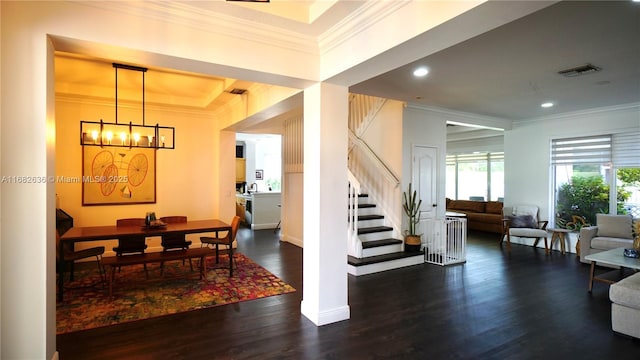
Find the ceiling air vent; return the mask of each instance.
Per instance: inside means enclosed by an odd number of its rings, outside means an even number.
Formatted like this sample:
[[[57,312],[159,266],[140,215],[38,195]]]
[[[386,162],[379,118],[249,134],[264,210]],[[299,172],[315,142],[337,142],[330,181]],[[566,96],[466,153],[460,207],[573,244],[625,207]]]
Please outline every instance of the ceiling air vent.
[[[247,90],[245,89],[235,88],[230,91],[231,94],[244,94]]]
[[[574,77],[591,73],[597,72],[601,70],[602,69],[591,64],[586,64],[580,66],[564,70],[558,72],[558,74],[562,75],[566,77]]]

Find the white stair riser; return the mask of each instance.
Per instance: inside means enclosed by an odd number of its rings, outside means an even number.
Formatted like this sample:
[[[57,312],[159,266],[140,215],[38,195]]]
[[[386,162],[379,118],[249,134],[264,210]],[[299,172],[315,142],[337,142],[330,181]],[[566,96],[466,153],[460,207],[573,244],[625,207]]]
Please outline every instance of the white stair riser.
[[[380,255],[394,253],[398,252],[403,251],[403,247],[402,244],[394,244],[392,245],[388,245],[375,247],[371,248],[363,249],[363,257],[367,257]]]
[[[380,240],[390,238],[392,234],[392,231],[386,231],[382,232],[378,232],[366,234],[360,234],[359,237],[362,242],[370,241],[375,240]]]
[[[361,228],[371,227],[380,226],[385,226],[385,224],[384,219],[374,219],[376,220],[372,220],[358,221],[358,227]]]
[[[365,275],[409,266],[411,266],[425,263],[424,262],[424,255],[417,255],[417,256],[400,259],[367,265],[358,266],[348,265],[348,273],[357,276]]]
[[[371,208],[359,208],[358,211],[358,215],[371,215],[380,214],[380,209],[375,208],[377,207],[373,207]]]

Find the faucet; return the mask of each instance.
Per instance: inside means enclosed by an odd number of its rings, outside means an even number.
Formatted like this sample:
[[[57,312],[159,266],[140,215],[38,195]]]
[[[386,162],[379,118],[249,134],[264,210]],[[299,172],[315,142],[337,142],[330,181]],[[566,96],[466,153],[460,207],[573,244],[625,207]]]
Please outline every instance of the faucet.
[[[254,184],[253,182],[250,186],[250,190],[254,192],[258,192],[258,184],[254,182]],[[255,191],[254,189],[255,186]]]

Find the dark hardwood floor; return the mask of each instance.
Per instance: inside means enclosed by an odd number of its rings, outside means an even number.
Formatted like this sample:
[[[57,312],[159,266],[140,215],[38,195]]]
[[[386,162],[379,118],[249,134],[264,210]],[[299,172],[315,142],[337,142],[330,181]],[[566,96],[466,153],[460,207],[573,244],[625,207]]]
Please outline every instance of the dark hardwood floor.
[[[240,251],[296,288],[296,293],[57,336],[57,344],[61,360],[84,359],[434,359],[640,359],[640,342],[611,332],[608,285],[596,283],[592,295],[587,292],[588,266],[580,263],[574,254],[561,255],[558,251],[546,256],[543,250],[513,244],[511,253],[500,247],[495,234],[469,233],[466,263],[447,267],[426,264],[359,277],[349,276],[350,320],[318,327],[299,313],[302,290],[302,248],[279,242],[272,230],[251,231],[243,228],[238,235]]]

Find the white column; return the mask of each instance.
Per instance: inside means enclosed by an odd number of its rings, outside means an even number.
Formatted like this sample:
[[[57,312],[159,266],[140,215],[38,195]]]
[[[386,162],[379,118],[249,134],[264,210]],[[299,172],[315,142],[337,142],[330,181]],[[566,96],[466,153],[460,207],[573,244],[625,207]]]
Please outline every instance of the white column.
[[[317,83],[304,91],[304,221],[303,280],[304,286],[301,313],[319,326],[350,318],[347,283],[347,161],[348,129],[347,125],[348,111],[348,88],[324,83]]]

